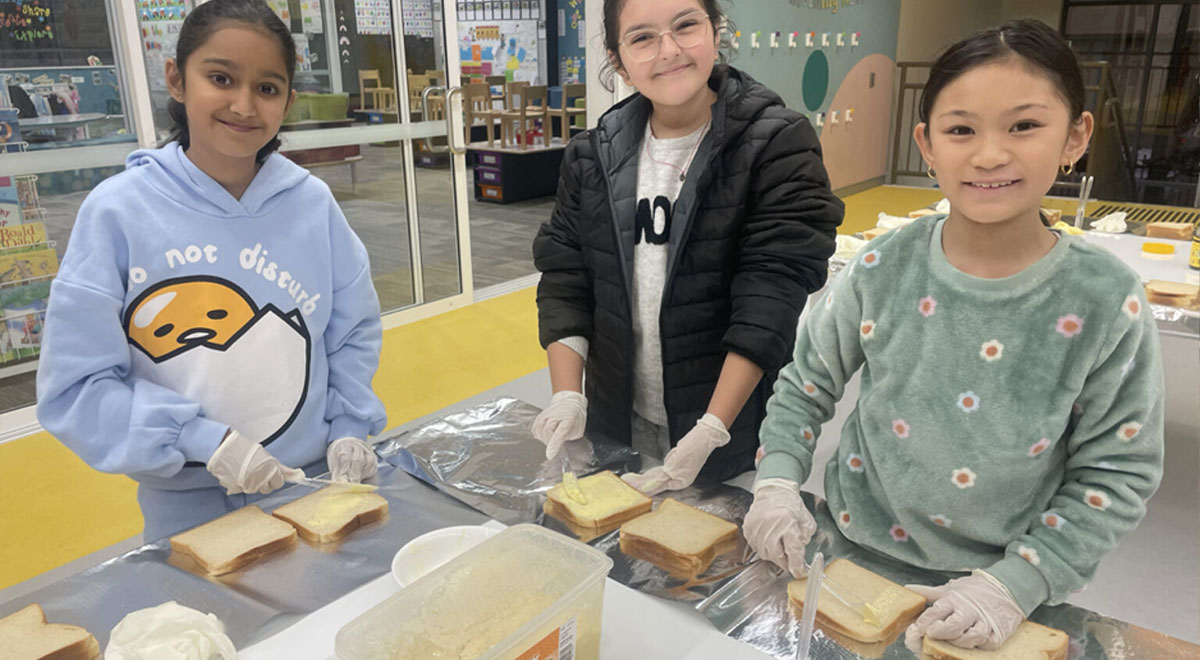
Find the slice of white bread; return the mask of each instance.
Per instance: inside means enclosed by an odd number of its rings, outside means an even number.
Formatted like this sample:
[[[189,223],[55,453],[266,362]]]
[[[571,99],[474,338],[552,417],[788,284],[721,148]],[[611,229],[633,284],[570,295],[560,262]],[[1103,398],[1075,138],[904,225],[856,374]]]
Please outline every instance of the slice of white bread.
[[[1007,641],[1000,648],[993,651],[961,648],[942,640],[935,640],[925,637],[922,646],[922,651],[925,656],[939,660],[1064,660],[1067,656],[1069,637],[1065,632],[1029,621],[1024,621]]]
[[[172,552],[192,557],[209,575],[222,575],[239,569],[266,555],[290,546],[296,542],[297,532],[292,525],[264,513],[257,506],[249,505],[170,538]]]
[[[597,529],[614,527],[622,522],[649,512],[654,504],[651,499],[625,482],[612,472],[606,470],[577,480],[586,501],[584,505],[570,498],[561,483],[555,485],[548,492],[543,509],[546,514],[576,527]]]
[[[886,228],[877,226],[877,227],[862,231],[863,239],[869,241],[889,232],[892,228]]]
[[[1159,280],[1151,280],[1144,285],[1148,301],[1157,304],[1192,309],[1200,307],[1200,286],[1175,282]]]
[[[933,215],[938,214],[938,210],[931,208],[923,208],[912,211],[908,213],[908,217],[914,219],[922,217],[929,215]]]
[[[312,542],[327,543],[342,539],[361,526],[380,520],[387,514],[388,506],[386,499],[376,493],[359,491],[340,486],[330,486],[316,491],[275,509],[272,515],[293,525],[301,537]]]
[[[667,497],[659,506],[657,510],[625,523],[621,526],[619,540],[620,550],[629,556],[644,559],[676,575],[696,576],[706,570],[716,556],[738,537],[739,527],[734,523]]]
[[[1194,225],[1186,222],[1154,222],[1146,224],[1146,236],[1150,238],[1166,238],[1180,240],[1187,240],[1191,238],[1194,230]]]
[[[34,603],[0,620],[0,655],[6,660],[95,660],[101,657],[98,641],[84,628],[72,625],[47,623],[44,612],[38,603]]]
[[[869,604],[877,621],[868,621],[862,613],[851,609],[822,589],[815,618],[825,627],[860,642],[875,643],[894,638],[925,608],[926,598],[845,559],[836,559],[825,568],[825,574],[840,587],[851,590],[851,594],[839,594],[848,597],[856,597]],[[798,612],[802,609],[807,579],[803,578],[791,582],[788,587],[789,600]]]

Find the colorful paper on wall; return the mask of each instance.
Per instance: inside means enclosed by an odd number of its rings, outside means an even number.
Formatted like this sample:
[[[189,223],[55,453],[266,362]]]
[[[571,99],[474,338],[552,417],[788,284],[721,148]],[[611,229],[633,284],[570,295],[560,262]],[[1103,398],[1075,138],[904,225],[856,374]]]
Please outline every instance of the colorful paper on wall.
[[[355,0],[355,16],[357,33],[361,35],[391,35],[391,27],[390,0]]]
[[[427,38],[434,38],[433,0],[406,0],[402,5],[402,19],[404,34]]]

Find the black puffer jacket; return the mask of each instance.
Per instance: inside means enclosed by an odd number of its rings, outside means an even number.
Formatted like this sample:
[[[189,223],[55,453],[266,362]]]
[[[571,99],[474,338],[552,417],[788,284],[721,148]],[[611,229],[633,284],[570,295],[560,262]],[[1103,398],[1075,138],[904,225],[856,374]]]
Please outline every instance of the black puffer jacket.
[[[667,273],[660,315],[665,405],[672,447],[706,411],[727,352],[735,352],[755,362],[766,373],[730,429],[732,442],[712,454],[700,476],[701,481],[725,480],[753,467],[758,432],[777,371],[790,359],[798,317],[808,294],[822,287],[845,206],[831,192],[817,137],[805,117],[786,108],[779,96],[736,69],[718,65],[709,82],[719,98],[712,107],[712,127],[700,147],[674,207],[669,240]],[[638,159],[652,103],[638,93],[606,112],[596,128],[571,140],[566,149],[553,217],[541,227],[534,244],[535,265],[543,273],[537,294],[541,345],[580,334],[590,341],[584,389],[589,403],[587,434],[631,445],[634,334],[631,311]]]

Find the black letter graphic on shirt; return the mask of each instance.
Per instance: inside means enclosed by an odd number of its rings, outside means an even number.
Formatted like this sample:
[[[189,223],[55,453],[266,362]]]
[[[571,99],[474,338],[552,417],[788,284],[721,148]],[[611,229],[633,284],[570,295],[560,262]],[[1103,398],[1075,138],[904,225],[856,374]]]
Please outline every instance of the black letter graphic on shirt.
[[[635,233],[635,244],[640,244],[644,233],[646,242],[651,245],[665,245],[668,241],[672,219],[671,203],[664,195],[655,197],[653,212],[651,209],[649,200],[644,198],[639,201],[636,214]],[[662,233],[656,233],[654,227],[654,219],[660,209],[663,211],[665,220]]]

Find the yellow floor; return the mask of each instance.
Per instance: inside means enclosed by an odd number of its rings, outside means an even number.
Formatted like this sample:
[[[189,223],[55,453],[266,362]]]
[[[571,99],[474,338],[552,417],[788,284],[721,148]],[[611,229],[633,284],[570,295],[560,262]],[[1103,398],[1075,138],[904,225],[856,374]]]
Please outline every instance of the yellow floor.
[[[105,475],[93,470],[45,432],[0,445],[0,481],[7,493],[0,501],[0,590],[137,534],[143,526],[136,502],[134,482],[123,476]],[[537,344],[534,288],[530,288],[387,331],[384,338],[381,367],[374,386],[387,407],[390,425],[399,425],[545,367],[545,355]],[[884,186],[848,196],[842,233],[851,233],[874,227],[880,210],[898,216],[936,202],[942,197],[937,190]],[[1047,205],[1073,211],[1073,201],[1047,200]]]
[[[43,432],[0,445],[0,484],[7,490],[0,502],[0,590],[138,534],[143,523],[135,498],[136,484],[127,477],[102,474],[90,468],[50,435]],[[398,425],[545,367],[545,354],[537,343],[534,288],[529,288],[385,332],[380,369],[374,386],[387,408],[390,425]]]

